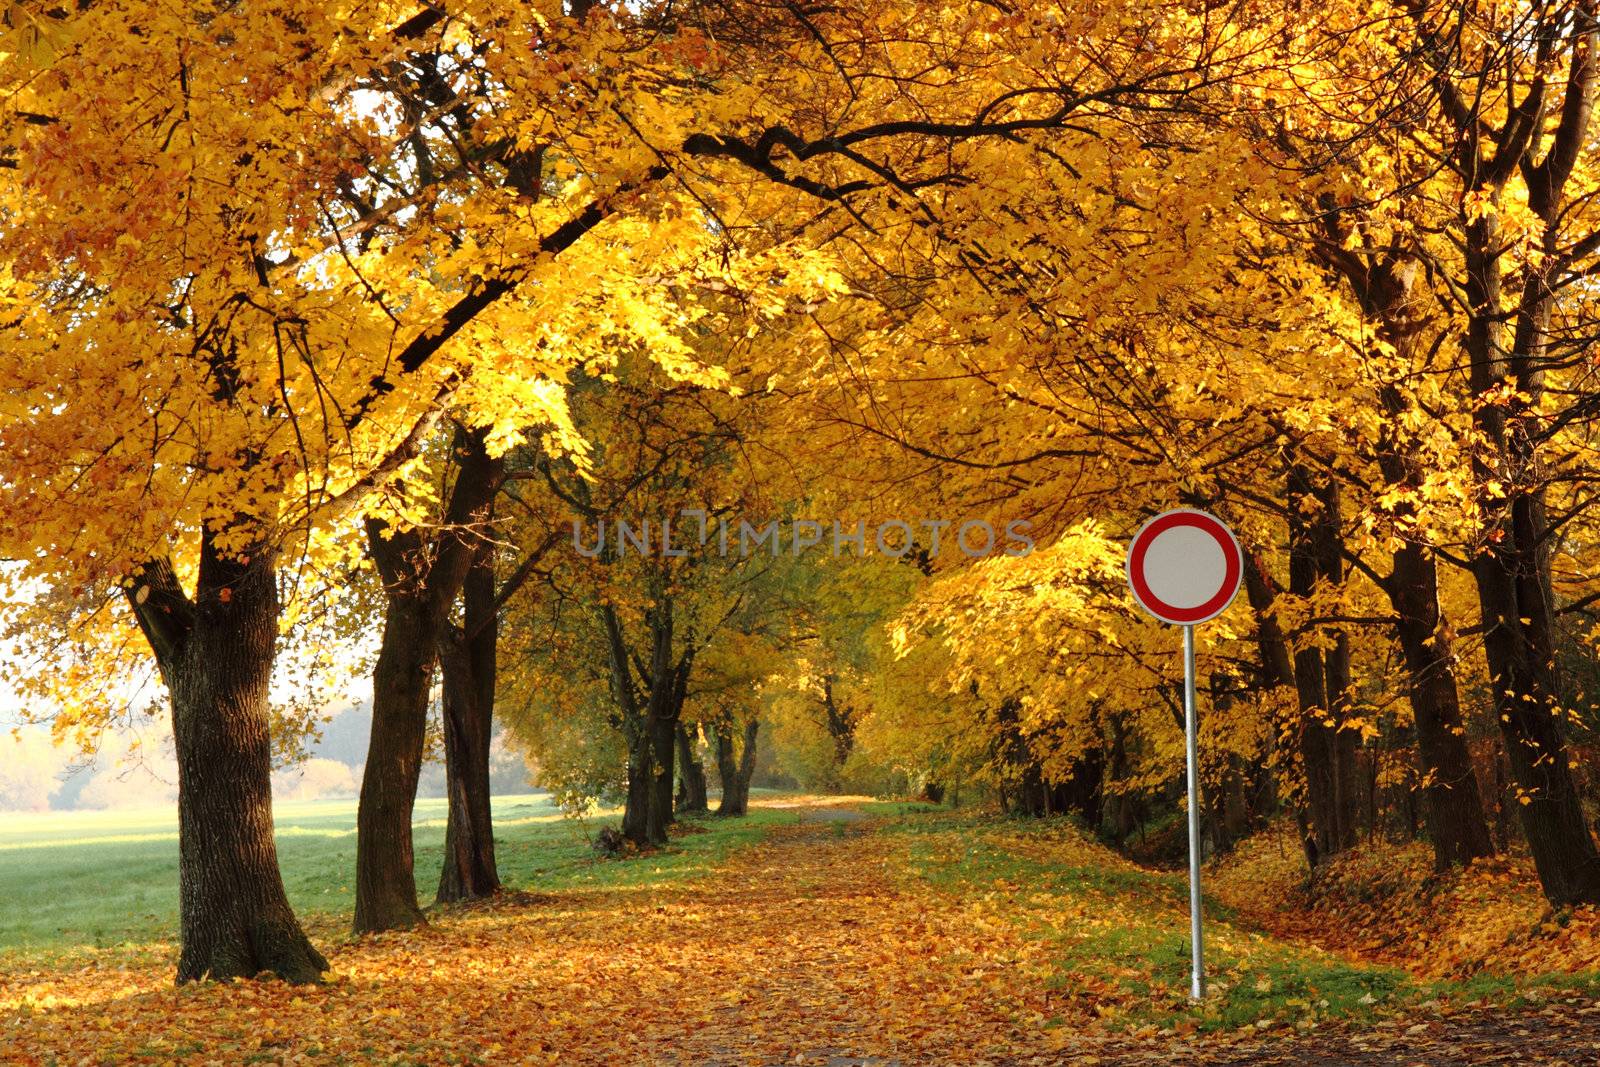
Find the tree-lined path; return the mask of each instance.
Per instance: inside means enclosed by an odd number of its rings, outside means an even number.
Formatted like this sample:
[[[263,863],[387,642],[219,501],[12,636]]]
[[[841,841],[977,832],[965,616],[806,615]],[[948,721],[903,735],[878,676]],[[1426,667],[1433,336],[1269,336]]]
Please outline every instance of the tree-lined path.
[[[1562,999],[1513,1011],[1464,1010],[1392,974],[1215,922],[1212,928],[1217,987],[1208,1012],[1191,1012],[1183,1002],[1181,885],[1123,862],[1063,826],[1027,827],[1014,823],[814,804],[756,809],[754,830],[709,820],[678,838],[667,852],[595,863],[594,880],[444,912],[426,931],[366,938],[333,947],[331,982],[310,987],[254,982],[173,987],[164,953],[103,953],[84,966],[10,970],[0,984],[0,1062],[26,1064],[93,1062],[144,1063],[579,1063],[812,1064],[1013,1063],[1589,1063],[1600,1053],[1596,1006]],[[1336,1002],[1322,1014],[1363,1011],[1353,992],[1373,998],[1371,1017],[1333,1024],[1306,1013],[1300,979]],[[1250,1013],[1272,1030],[1270,1050],[1238,1025]],[[1287,1042],[1275,1030],[1314,1021],[1318,1029]],[[1195,1028],[1224,1028],[1200,1046]]]

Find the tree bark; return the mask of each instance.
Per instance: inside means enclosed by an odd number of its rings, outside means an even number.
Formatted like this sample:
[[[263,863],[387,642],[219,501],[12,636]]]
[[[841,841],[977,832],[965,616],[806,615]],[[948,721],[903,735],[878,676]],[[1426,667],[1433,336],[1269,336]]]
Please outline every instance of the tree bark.
[[[677,718],[669,712],[664,710],[650,716],[650,733],[653,762],[652,795],[650,799],[650,833],[653,844],[665,844],[667,839],[666,827],[673,822],[673,788],[675,781]]]
[[[1544,157],[1536,163],[1525,144],[1522,170],[1530,209],[1544,221],[1542,268],[1529,270],[1515,305],[1514,330],[1505,329],[1503,240],[1496,208],[1466,221],[1464,288],[1470,313],[1466,342],[1475,423],[1488,447],[1474,458],[1474,473],[1482,491],[1485,537],[1473,560],[1492,693],[1508,761],[1517,784],[1522,823],[1545,895],[1552,904],[1600,903],[1600,857],[1586,823],[1571,772],[1561,721],[1559,668],[1556,661],[1548,520],[1537,443],[1544,432],[1540,410],[1555,293],[1545,273],[1561,262],[1565,187],[1589,130],[1600,67],[1600,36],[1591,13],[1585,15],[1580,41],[1570,49],[1569,77],[1561,122]],[[1499,173],[1485,172],[1475,190],[1500,197]]]
[[[653,745],[650,731],[648,706],[641,706],[639,686],[634,681],[635,668],[631,663],[619,616],[614,605],[601,602],[598,612],[606,638],[612,695],[617,708],[617,724],[623,735],[627,750],[627,789],[621,831],[626,839],[641,847],[652,845],[650,813],[654,791],[653,761]]]
[[[417,530],[389,531],[376,522],[368,522],[369,549],[384,582],[386,601],[385,628],[374,676],[372,731],[358,810],[355,933],[411,927],[424,921],[417,899],[413,866],[412,815],[424,744],[431,681],[449,616],[484,537],[481,528],[500,482],[502,463],[486,455],[483,430],[472,432],[458,431],[454,442],[457,470],[440,534],[430,544]]]
[[[1412,541],[1395,554],[1390,575],[1380,583],[1398,617],[1396,632],[1406,667],[1426,802],[1424,816],[1439,870],[1495,853],[1466,742],[1448,630],[1439,610],[1437,563],[1431,547]],[[1348,280],[1366,315],[1377,324],[1379,335],[1413,366],[1426,366],[1427,355],[1422,342],[1431,300],[1416,293],[1422,266],[1414,256],[1404,252],[1381,258],[1328,254],[1325,260]],[[1413,403],[1397,384],[1387,383],[1378,389],[1378,400],[1388,418],[1377,459],[1387,485],[1411,493],[1420,490],[1428,474],[1417,445],[1404,430]],[[1401,530],[1416,517],[1417,508],[1403,495],[1394,507],[1394,521]],[[1330,216],[1329,243],[1341,243],[1345,234]]]
[[[436,899],[442,903],[487,897],[500,889],[495,852],[490,781],[490,755],[497,670],[498,613],[492,543],[481,541],[464,585],[462,626],[447,626],[441,647],[448,812],[443,867]]]
[[[384,628],[373,678],[372,723],[357,816],[356,897],[353,930],[358,933],[407,928],[426,922],[418,905],[414,878],[412,828],[413,806],[424,749],[430,687],[437,659],[437,644],[426,594],[416,568],[421,566],[422,539],[414,529],[386,536],[381,524],[368,522],[369,549],[384,580],[387,595]]]
[[[628,748],[627,789],[621,832],[626,839],[643,848],[655,843],[651,835],[650,812],[654,788],[653,763],[653,744],[642,719],[637,730],[626,731]]]
[[[678,753],[679,777],[681,788],[676,807],[680,813],[704,813],[709,811],[707,780],[704,766],[696,756],[692,739],[688,730],[680,719],[676,734]]]
[[[1522,824],[1546,896],[1553,905],[1600,902],[1600,860],[1584,817],[1572,775],[1561,725],[1548,578],[1548,561],[1541,561],[1534,531],[1542,527],[1542,506],[1526,496],[1514,504],[1509,544],[1487,546],[1474,566],[1486,629],[1485,647],[1507,758],[1517,785]]]
[[[180,983],[206,978],[227,979],[270,973],[296,984],[320,981],[329,964],[306,938],[287,900],[276,854],[272,809],[268,694],[275,656],[279,611],[274,550],[259,544],[234,557],[218,552],[214,531],[203,530],[196,595],[191,601],[180,587],[169,560],[155,560],[126,585],[126,596],[149,643],[172,698],[179,787]]]
[[[822,703],[824,714],[824,724],[834,744],[836,767],[842,769],[847,761],[853,748],[854,740],[855,717],[852,709],[836,700],[834,692],[834,679],[831,674],[823,677],[822,694]]]
[[[720,719],[714,730],[716,742],[718,768],[722,791],[717,814],[721,816],[742,816],[747,814],[749,789],[756,763],[759,722],[753,719],[745,724],[742,751],[736,760],[731,723]]]
[[[1439,870],[1495,854],[1467,744],[1454,671],[1454,655],[1439,607],[1436,564],[1428,548],[1409,543],[1394,555],[1393,567],[1385,587],[1399,618],[1397,633],[1406,668],[1426,801],[1423,817],[1434,849],[1435,865]]]
[[[1352,846],[1357,839],[1354,737],[1342,728],[1349,687],[1348,647],[1343,633],[1336,633],[1332,650],[1308,643],[1292,653],[1293,673],[1301,713],[1300,748],[1306,781],[1310,823],[1319,862]],[[1338,515],[1325,487],[1318,484],[1304,467],[1296,463],[1288,475],[1290,593],[1300,597],[1311,597],[1319,580],[1339,581],[1328,566],[1329,542],[1338,546]]]

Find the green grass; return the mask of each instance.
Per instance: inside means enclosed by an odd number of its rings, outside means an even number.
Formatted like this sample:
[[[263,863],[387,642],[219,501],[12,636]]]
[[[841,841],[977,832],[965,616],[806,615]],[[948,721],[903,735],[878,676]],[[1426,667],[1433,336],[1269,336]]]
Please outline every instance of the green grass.
[[[83,948],[134,947],[172,940],[177,929],[177,830],[174,812],[164,810],[9,814],[0,820],[0,952],[55,953]],[[509,889],[538,892],[578,886],[618,887],[697,877],[713,869],[730,851],[759,838],[768,826],[797,818],[792,813],[758,808],[743,820],[704,820],[708,832],[685,834],[662,852],[626,860],[600,859],[589,846],[589,835],[616,819],[613,811],[579,821],[567,819],[541,795],[496,797],[495,802],[497,860],[502,880]],[[301,916],[348,918],[354,906],[355,800],[280,803],[274,809],[280,865],[290,900]],[[416,878],[420,899],[431,901],[441,871],[446,808],[444,799],[418,800],[414,820]]]

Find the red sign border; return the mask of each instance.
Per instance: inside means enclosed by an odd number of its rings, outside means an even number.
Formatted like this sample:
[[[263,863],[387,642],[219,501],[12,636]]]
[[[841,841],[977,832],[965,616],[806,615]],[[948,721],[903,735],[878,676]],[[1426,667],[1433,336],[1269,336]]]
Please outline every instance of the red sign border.
[[[1176,509],[1154,516],[1141,527],[1130,543],[1126,564],[1128,582],[1136,600],[1145,611],[1159,620],[1173,625],[1193,625],[1214,618],[1227,608],[1237,594],[1242,579],[1243,555],[1237,541],[1228,527],[1209,513],[1191,509]],[[1173,607],[1160,600],[1149,587],[1143,575],[1143,561],[1150,544],[1163,532],[1179,525],[1198,528],[1210,535],[1222,548],[1225,560],[1224,585],[1214,597],[1192,608]]]

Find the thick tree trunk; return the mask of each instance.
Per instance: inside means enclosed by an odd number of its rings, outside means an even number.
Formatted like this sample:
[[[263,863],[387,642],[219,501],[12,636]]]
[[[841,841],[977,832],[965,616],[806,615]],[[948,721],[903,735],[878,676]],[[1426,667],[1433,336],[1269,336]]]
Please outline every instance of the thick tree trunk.
[[[461,628],[447,627],[441,646],[448,813],[443,866],[436,899],[441,903],[492,896],[500,887],[495,853],[490,782],[490,759],[496,679],[498,622],[492,544],[481,542],[463,589],[463,615]]]
[[[652,741],[642,722],[637,730],[628,731],[627,793],[622,822],[622,834],[628,840],[641,847],[650,847],[654,842],[651,835],[650,812],[654,788]]]
[[[675,715],[664,712],[650,716],[650,734],[654,765],[653,772],[653,793],[650,804],[650,830],[653,843],[665,844],[667,840],[667,828],[673,821],[673,789],[675,780],[677,719]]]
[[[620,619],[613,605],[602,603],[597,609],[607,640],[612,695],[617,708],[616,724],[623,735],[627,748],[627,789],[621,831],[625,838],[639,847],[648,847],[652,844],[650,814],[654,790],[652,741],[649,729],[648,706],[642,707]]]
[[[273,551],[261,545],[234,559],[219,555],[210,529],[203,533],[196,599],[185,596],[168,561],[155,561],[127,585],[127,597],[156,657],[172,698],[179,785],[180,983],[205,978],[228,979],[270,973],[297,984],[320,981],[329,964],[306,938],[288,902],[276,856],[272,809],[268,694],[275,656],[279,609]]]
[[[388,591],[384,627],[373,679],[372,724],[357,816],[356,898],[353,928],[356,934],[411,927],[425,922],[417,900],[413,865],[412,814],[424,749],[431,681],[437,660],[437,642],[425,592],[413,574],[403,575],[421,555],[421,540],[415,531],[399,532],[388,538],[376,523],[369,525],[369,549],[380,564]]]
[[[680,721],[677,728],[676,736],[678,753],[679,777],[681,788],[676,807],[680,813],[703,813],[709,811],[708,792],[705,768],[695,754],[693,741],[688,730]]]

